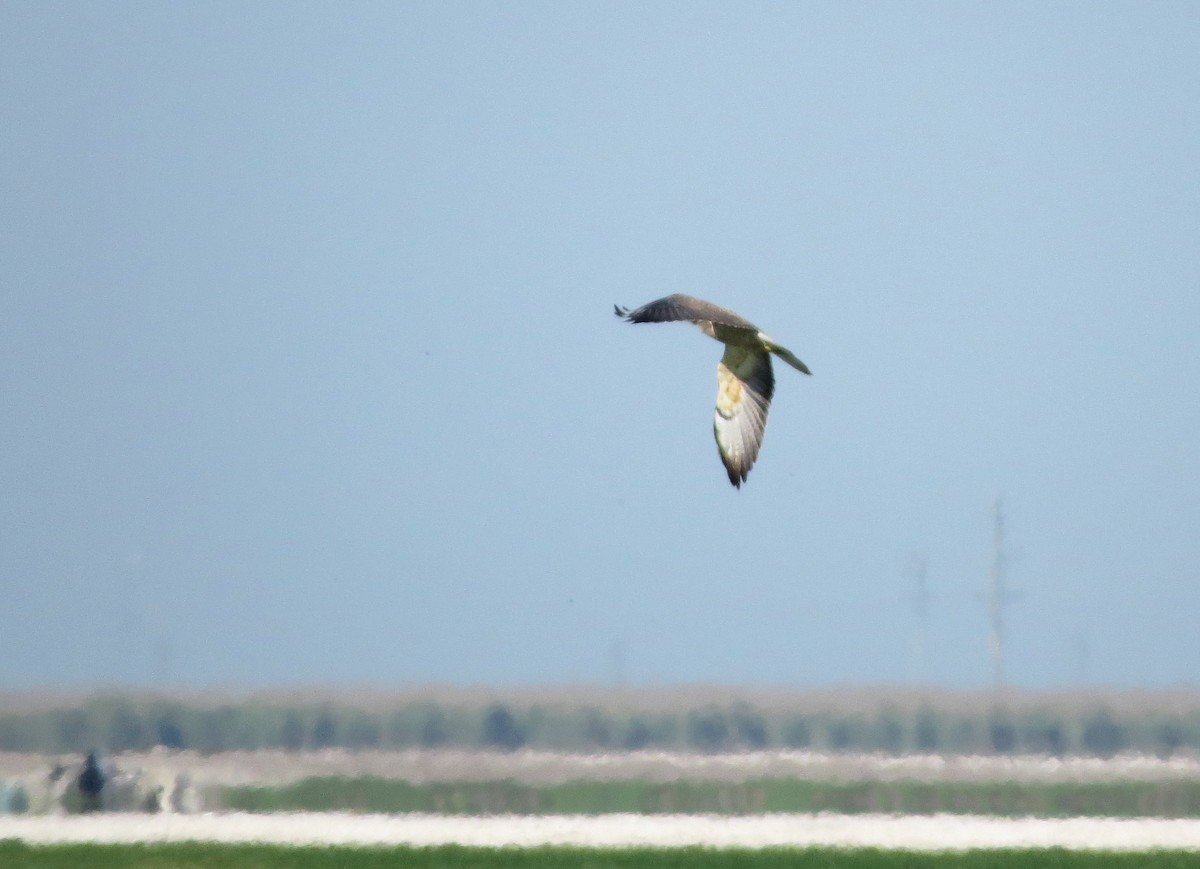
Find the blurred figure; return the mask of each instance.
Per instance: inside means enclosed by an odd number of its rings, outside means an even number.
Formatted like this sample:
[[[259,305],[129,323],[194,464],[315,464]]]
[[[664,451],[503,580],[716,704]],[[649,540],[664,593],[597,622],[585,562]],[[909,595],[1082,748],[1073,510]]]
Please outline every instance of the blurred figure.
[[[89,752],[87,756],[77,782],[81,797],[81,812],[85,813],[98,811],[102,808],[101,795],[105,782],[105,777],[98,763],[95,752]]]

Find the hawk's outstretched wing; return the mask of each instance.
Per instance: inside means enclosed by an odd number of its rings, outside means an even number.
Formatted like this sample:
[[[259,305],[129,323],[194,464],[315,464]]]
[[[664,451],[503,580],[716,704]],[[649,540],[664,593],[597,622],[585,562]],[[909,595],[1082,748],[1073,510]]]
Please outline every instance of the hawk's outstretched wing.
[[[616,315],[634,323],[688,321],[695,323],[706,334],[723,343],[725,348],[718,370],[718,391],[714,421],[714,435],[730,482],[739,489],[757,459],[764,433],[775,382],[770,355],[776,355],[804,374],[811,373],[805,364],[786,348],[776,343],[753,324],[732,311],[703,300],[680,294],[674,294],[631,310],[614,305]]]
[[[616,314],[633,323],[686,321],[699,322],[706,321],[725,326],[750,330],[757,332],[757,327],[734,312],[707,301],[681,294],[673,294],[630,311],[619,306],[614,306]]]
[[[717,368],[718,390],[714,420],[714,435],[730,482],[739,489],[755,462],[762,442],[774,386],[774,376],[769,354],[765,351],[727,344],[723,357]]]

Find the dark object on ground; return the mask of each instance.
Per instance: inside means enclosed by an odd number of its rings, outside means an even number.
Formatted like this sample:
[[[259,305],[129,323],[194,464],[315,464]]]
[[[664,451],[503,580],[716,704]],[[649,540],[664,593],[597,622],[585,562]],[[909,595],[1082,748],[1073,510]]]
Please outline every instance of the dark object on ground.
[[[98,763],[95,752],[90,752],[87,756],[77,782],[81,796],[81,812],[92,812],[101,810],[101,793],[105,783],[105,776]]]

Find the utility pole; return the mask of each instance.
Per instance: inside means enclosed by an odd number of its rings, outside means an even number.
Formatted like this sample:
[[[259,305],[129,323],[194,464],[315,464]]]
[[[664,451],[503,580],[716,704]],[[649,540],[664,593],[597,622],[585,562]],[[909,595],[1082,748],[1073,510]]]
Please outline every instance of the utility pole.
[[[992,665],[994,685],[997,690],[1001,690],[1005,686],[1003,611],[1004,607],[1013,602],[1015,598],[1005,584],[1004,521],[1002,499],[998,496],[995,502],[994,523],[993,555],[988,587],[985,597],[988,612],[989,630],[988,646]]]
[[[927,680],[926,658],[928,627],[928,607],[931,596],[927,586],[927,559],[924,553],[914,554],[912,559],[915,588],[906,600],[912,605],[916,623],[913,641],[913,670],[916,683],[923,683]]]

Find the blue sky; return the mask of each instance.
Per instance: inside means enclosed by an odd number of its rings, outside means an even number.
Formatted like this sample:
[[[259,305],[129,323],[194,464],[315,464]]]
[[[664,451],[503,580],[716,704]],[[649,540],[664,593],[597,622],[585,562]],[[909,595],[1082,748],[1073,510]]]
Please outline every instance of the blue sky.
[[[804,686],[914,680],[971,688],[989,682],[983,590],[990,563],[993,501],[1003,495],[1007,520],[1008,674],[1018,686],[1195,684],[1200,664],[1200,400],[1200,8],[1192,3],[5,3],[0,5],[0,423],[0,688],[88,685],[608,681],[621,671],[633,683],[700,681]],[[719,346],[687,325],[626,326],[610,310],[686,291],[738,310],[810,364],[812,379],[781,366],[762,456],[741,491],[729,487],[710,434]],[[913,553],[926,555],[931,600],[927,660],[913,656]]]

